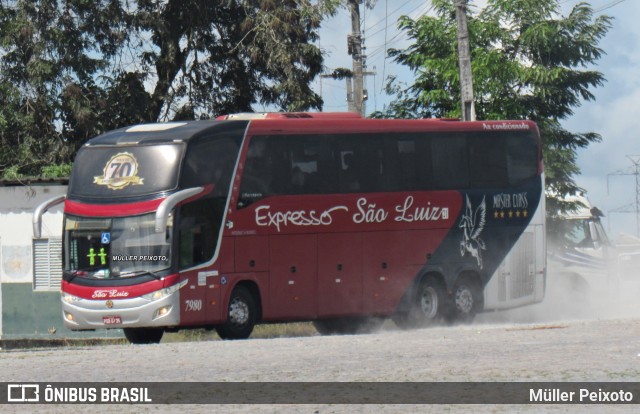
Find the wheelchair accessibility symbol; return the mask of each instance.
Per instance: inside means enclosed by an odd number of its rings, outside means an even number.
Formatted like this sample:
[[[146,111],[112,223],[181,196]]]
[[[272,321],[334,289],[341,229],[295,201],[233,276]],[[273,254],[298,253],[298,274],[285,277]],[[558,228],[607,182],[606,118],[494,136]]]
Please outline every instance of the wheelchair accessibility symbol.
[[[109,244],[110,242],[110,233],[108,232],[102,232],[101,235],[101,243],[104,244]]]

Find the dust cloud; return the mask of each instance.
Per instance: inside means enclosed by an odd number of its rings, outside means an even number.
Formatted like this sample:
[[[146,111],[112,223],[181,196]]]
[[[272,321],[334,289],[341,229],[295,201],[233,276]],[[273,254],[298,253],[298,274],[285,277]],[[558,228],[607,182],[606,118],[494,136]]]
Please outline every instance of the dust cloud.
[[[611,261],[607,268],[582,269],[580,273],[574,269],[568,270],[556,267],[551,264],[548,268],[544,301],[540,303],[505,311],[489,312],[478,315],[475,323],[549,323],[576,320],[595,320],[617,318],[640,318],[640,255],[630,257],[623,255]]]

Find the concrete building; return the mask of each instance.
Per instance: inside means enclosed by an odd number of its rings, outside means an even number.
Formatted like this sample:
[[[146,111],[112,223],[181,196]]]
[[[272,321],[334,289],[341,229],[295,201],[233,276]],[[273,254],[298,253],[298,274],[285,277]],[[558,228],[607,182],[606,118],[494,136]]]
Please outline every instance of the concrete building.
[[[41,238],[34,239],[32,222],[34,209],[43,202],[57,196],[67,194],[67,180],[57,179],[53,180],[8,181],[0,179],[0,339],[44,339],[93,338],[122,336],[121,330],[110,331],[76,332],[70,331],[63,326],[62,313],[60,301],[60,283],[62,276],[62,204],[54,207],[43,216]]]

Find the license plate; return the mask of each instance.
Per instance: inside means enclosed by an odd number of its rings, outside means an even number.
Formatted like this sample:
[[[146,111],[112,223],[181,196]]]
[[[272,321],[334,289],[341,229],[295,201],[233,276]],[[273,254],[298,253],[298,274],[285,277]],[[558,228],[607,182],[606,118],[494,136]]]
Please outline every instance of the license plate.
[[[121,317],[119,316],[107,316],[103,317],[103,323],[106,325],[121,324],[122,322]]]

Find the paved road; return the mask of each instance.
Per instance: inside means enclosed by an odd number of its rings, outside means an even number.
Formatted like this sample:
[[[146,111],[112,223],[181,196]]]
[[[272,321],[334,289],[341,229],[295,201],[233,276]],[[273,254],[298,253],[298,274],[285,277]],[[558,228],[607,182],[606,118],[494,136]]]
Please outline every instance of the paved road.
[[[492,318],[485,315],[476,325],[434,328],[412,331],[391,330],[356,336],[309,337],[180,343],[162,343],[158,345],[118,345],[53,349],[0,351],[0,380],[5,382],[110,381],[224,381],[228,382],[343,381],[413,381],[640,381],[640,318],[625,318],[552,321],[532,323],[486,323]],[[602,406],[429,406],[394,405],[390,406],[351,405],[255,406],[142,405],[112,406],[99,405],[91,409],[100,412],[232,412],[290,412],[319,413],[344,412],[531,412],[603,412]],[[65,412],[70,407],[48,405],[36,407],[38,412]],[[0,407],[3,412],[31,412],[34,407],[8,406]],[[609,406],[604,408],[632,412],[635,407]]]

